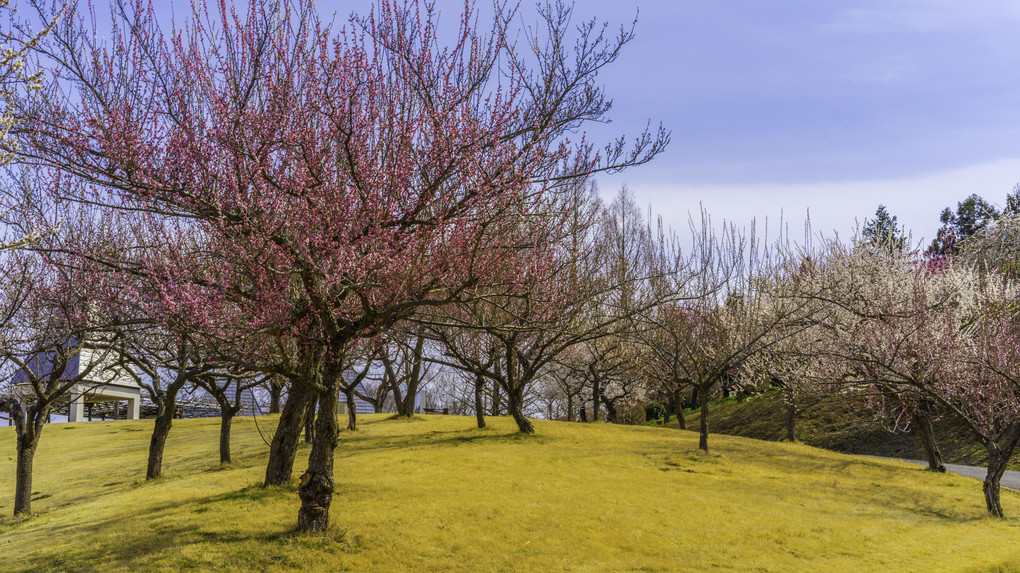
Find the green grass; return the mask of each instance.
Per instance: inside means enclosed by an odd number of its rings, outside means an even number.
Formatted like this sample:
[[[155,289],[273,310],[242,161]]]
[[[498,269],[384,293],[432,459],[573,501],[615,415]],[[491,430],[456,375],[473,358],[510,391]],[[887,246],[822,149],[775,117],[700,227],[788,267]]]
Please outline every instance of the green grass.
[[[711,456],[697,453],[695,433],[659,428],[536,422],[537,436],[517,436],[512,419],[493,419],[491,429],[473,429],[473,418],[434,416],[410,423],[367,415],[357,433],[344,433],[337,454],[337,487],[332,516],[334,528],[326,538],[293,534],[298,504],[293,487],[260,489],[267,449],[249,417],[235,421],[235,464],[221,468],[217,462],[217,419],[177,421],[168,443],[164,478],[145,484],[143,477],[150,421],[48,426],[36,462],[36,516],[20,522],[0,520],[0,570],[9,571],[476,571],[997,571],[1020,569],[1020,519],[993,520],[985,517],[979,482],[959,476],[929,474],[912,465],[853,457],[797,444],[768,443],[737,437],[713,436]],[[11,428],[0,428],[0,515],[9,515],[13,504],[14,440]],[[1020,517],[1020,495],[1004,492],[1006,514]],[[260,419],[264,431],[274,423],[269,417]]]

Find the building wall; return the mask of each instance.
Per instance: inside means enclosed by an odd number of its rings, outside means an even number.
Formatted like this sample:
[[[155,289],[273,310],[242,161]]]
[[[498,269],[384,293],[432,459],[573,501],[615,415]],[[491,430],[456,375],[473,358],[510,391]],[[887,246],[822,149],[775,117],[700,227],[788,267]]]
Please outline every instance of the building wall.
[[[357,414],[373,414],[375,411],[374,407],[369,403],[355,396],[355,410]],[[346,413],[347,403],[346,398],[342,393],[339,398],[340,409],[341,413]],[[357,392],[366,393],[363,383],[358,383]]]

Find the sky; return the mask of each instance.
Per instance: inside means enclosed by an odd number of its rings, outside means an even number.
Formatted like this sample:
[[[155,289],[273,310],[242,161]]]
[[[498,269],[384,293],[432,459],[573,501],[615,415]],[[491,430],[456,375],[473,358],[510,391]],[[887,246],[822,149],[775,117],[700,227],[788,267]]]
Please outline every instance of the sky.
[[[1020,20],[1020,5],[987,1],[891,0],[851,2],[817,2],[808,0],[744,1],[647,2],[640,5],[638,35],[617,66],[602,77],[616,98],[617,126],[642,125],[647,116],[663,122],[673,133],[673,145],[651,165],[600,181],[605,193],[624,183],[668,220],[682,219],[701,202],[714,217],[743,222],[753,217],[800,222],[809,209],[814,231],[847,235],[883,202],[917,238],[934,236],[940,211],[975,192],[1000,205],[1020,176],[1020,154],[1015,145],[1020,134],[1020,83],[1015,74],[1020,54],[1011,43]],[[607,18],[626,17],[619,5],[589,0],[576,5]]]
[[[689,214],[704,206],[715,220],[776,225],[781,217],[797,230],[809,211],[813,232],[846,236],[884,203],[917,241],[935,236],[941,211],[975,192],[1000,207],[1020,174],[1020,52],[1014,42],[1020,22],[1020,3],[998,0],[673,0],[575,0],[576,20],[594,18],[628,26],[637,14],[636,36],[614,65],[605,69],[599,78],[614,101],[611,125],[597,128],[596,137],[639,133],[649,120],[672,131],[672,144],[653,163],[597,179],[604,197],[611,198],[623,184],[673,226],[685,231]],[[372,0],[317,0],[321,14],[367,12]],[[463,0],[436,0],[440,9],[451,16],[463,7]],[[158,9],[188,12],[188,2],[163,0]],[[523,22],[535,21],[532,1],[522,1]],[[476,0],[480,7],[490,6],[489,0]]]
[[[1020,3],[979,0],[890,0],[818,2],[814,0],[690,0],[635,3],[579,0],[576,10],[623,21],[639,6],[637,36],[616,66],[601,77],[615,101],[615,125],[625,131],[652,118],[672,130],[672,146],[650,165],[599,180],[604,194],[612,194],[622,183],[674,225],[683,225],[689,211],[702,204],[715,218],[741,222],[768,217],[774,224],[781,216],[799,230],[809,209],[813,231],[846,236],[882,202],[918,240],[934,236],[940,211],[974,192],[999,205],[1020,177],[1020,76],[1020,52],[1013,43],[1020,20]]]

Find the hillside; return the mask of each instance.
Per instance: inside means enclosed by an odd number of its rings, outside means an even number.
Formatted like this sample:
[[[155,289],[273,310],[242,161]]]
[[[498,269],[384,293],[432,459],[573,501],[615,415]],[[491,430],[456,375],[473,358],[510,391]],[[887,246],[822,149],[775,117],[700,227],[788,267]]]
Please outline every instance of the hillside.
[[[472,418],[433,416],[410,422],[366,415],[361,431],[341,436],[331,537],[317,538],[292,534],[298,504],[293,488],[258,488],[267,449],[250,417],[235,421],[235,464],[221,468],[216,462],[217,420],[176,421],[164,465],[169,475],[150,484],[142,481],[150,421],[64,424],[47,427],[36,463],[36,516],[19,524],[10,519],[14,473],[12,428],[0,428],[0,553],[3,571],[175,571],[188,569],[230,571],[706,571],[816,571],[907,570],[984,571],[1020,568],[1020,493],[1004,492],[1005,521],[987,519],[978,482],[957,476],[932,474],[908,464],[853,457],[796,444],[768,443],[737,437],[713,436],[711,456],[696,453],[696,434],[659,428],[536,422],[537,436],[515,435],[511,419],[495,419],[491,429],[475,430]],[[273,418],[259,418],[265,433]]]
[[[924,460],[925,455],[918,439],[909,432],[892,432],[876,422],[871,412],[862,404],[848,404],[845,400],[827,399],[808,405],[798,418],[796,428],[798,441],[813,446],[844,453]],[[725,402],[711,406],[709,422],[711,432],[779,442],[786,437],[786,415],[785,406],[779,391],[770,391],[739,402],[729,399]],[[947,417],[932,424],[944,462],[982,466],[988,461],[983,448],[976,443],[964,427]],[[700,414],[696,411],[687,414],[688,428],[696,430]],[[1020,469],[1020,452],[1014,455],[1010,469]]]

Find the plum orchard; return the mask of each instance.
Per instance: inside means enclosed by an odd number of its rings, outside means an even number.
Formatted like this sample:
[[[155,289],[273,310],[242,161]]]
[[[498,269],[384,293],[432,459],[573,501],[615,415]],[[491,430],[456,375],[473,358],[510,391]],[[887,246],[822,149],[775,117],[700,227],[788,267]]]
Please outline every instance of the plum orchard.
[[[333,460],[339,430],[335,412],[345,356],[359,340],[379,334],[421,306],[442,306],[487,285],[512,294],[516,270],[527,267],[529,278],[554,270],[561,223],[570,211],[546,209],[549,200],[595,173],[643,163],[665,148],[669,133],[645,131],[628,147],[622,138],[600,150],[582,134],[585,124],[605,119],[611,104],[595,82],[598,71],[615,60],[632,35],[626,28],[614,35],[598,22],[572,23],[570,7],[560,3],[539,8],[539,26],[524,33],[510,27],[519,15],[499,9],[484,30],[468,2],[453,33],[440,32],[435,5],[381,0],[364,16],[352,16],[337,29],[318,20],[311,0],[254,0],[241,10],[225,0],[196,5],[189,21],[169,32],[161,29],[150,3],[126,0],[114,4],[112,30],[99,33],[88,24],[105,18],[84,11],[61,18],[35,54],[60,77],[52,86],[21,98],[17,108],[28,128],[18,141],[26,163],[52,179],[53,199],[78,201],[134,214],[149,240],[140,242],[128,268],[111,258],[103,260],[109,269],[127,270],[153,284],[168,315],[187,318],[193,332],[277,340],[280,351],[267,363],[263,344],[237,345],[260,351],[231,357],[241,366],[282,375],[317,394],[322,405],[308,466],[301,479],[299,527],[312,532],[326,529],[333,487]],[[50,15],[40,1],[36,9],[48,21]],[[83,244],[79,256],[96,258]]]

